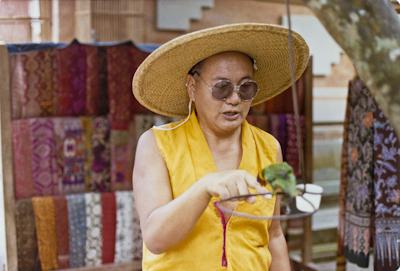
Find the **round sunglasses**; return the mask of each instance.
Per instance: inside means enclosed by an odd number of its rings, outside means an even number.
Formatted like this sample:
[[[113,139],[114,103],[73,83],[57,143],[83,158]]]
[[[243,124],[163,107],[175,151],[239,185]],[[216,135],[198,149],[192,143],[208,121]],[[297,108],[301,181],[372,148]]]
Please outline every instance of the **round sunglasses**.
[[[191,75],[197,75],[205,85],[207,85],[211,91],[212,96],[217,100],[221,100],[225,101],[228,98],[235,92],[236,92],[242,101],[249,101],[253,99],[256,95],[258,91],[258,86],[256,81],[251,80],[247,80],[238,85],[234,85],[230,80],[221,80],[216,83],[212,86],[207,83],[201,76],[198,72],[195,72]]]

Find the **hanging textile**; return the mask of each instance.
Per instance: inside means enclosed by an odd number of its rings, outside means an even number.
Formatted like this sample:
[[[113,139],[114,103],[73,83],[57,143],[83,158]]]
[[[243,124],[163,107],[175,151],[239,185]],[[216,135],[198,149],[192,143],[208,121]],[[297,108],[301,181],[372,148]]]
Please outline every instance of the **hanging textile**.
[[[92,145],[92,149],[89,149],[89,156],[93,159],[91,168],[90,169],[91,177],[90,175],[91,184],[88,191],[99,192],[103,192],[110,191],[110,169],[111,165],[110,134],[110,128],[108,119],[104,117],[98,117],[94,118],[93,117],[92,126],[93,124],[91,141]]]
[[[135,100],[132,93],[132,79],[135,72],[138,67],[148,54],[139,49],[131,43],[126,43],[118,45],[107,47],[107,63],[108,85],[109,108],[109,112],[111,119],[111,124],[113,129],[126,129],[133,116],[133,113],[147,112],[148,111]]]
[[[80,267],[85,266],[86,248],[86,213],[85,198],[84,194],[76,194],[74,195],[69,195],[65,198],[67,198],[68,213],[69,235],[69,252],[70,256],[69,267]]]
[[[105,47],[101,46],[89,45],[85,44],[80,46],[82,46],[85,52],[86,60],[86,109],[86,114],[94,116],[103,115],[107,114],[108,110],[107,91],[107,64],[106,60],[107,56]]]
[[[301,172],[299,158],[299,151],[297,143],[297,136],[295,116],[292,114],[286,114],[286,120],[287,128],[286,132],[287,138],[286,136],[287,141],[286,148],[286,160],[293,168],[296,177],[301,177]],[[303,145],[304,146],[305,133],[305,129],[304,116],[299,116],[299,120],[301,132],[302,133]]]
[[[55,223],[57,242],[58,264],[59,268],[69,268],[69,233],[68,214],[67,199],[63,196],[57,196],[53,198],[55,210]]]
[[[32,199],[24,199],[16,202],[15,220],[16,232],[17,249],[18,269],[25,271],[35,271],[40,269],[40,264],[38,256],[38,251],[36,233],[34,211],[33,213]]]
[[[55,211],[53,199],[50,197],[33,197],[32,201],[35,218],[36,233],[38,242],[38,248],[41,265],[41,269],[44,271],[58,268],[57,251],[57,242],[55,224]]]
[[[373,190],[373,117],[375,110],[375,104],[367,89],[358,81],[351,84],[350,89],[349,105],[351,109],[348,128],[349,132],[347,153],[348,157],[348,175],[345,212],[345,234],[344,238],[345,252],[347,259],[361,267],[368,267],[369,261],[369,250],[371,246],[371,239],[372,235],[371,228],[372,224]]]
[[[86,156],[84,134],[83,127],[80,118],[55,118],[53,119],[55,130],[55,134],[57,145],[57,162],[59,175],[62,192],[63,194],[71,193],[84,192],[85,188],[85,160]]]
[[[294,114],[293,103],[290,101],[293,101],[292,90],[289,88],[283,92],[275,97],[265,102],[264,112],[268,113],[281,114],[283,113],[288,114]],[[296,87],[297,95],[299,110],[299,115],[304,115],[304,105],[305,95],[306,87],[305,89],[306,81],[306,76],[309,72],[307,67],[302,76],[296,81]]]
[[[101,199],[100,194],[96,193],[85,193],[86,219],[86,249],[85,266],[97,266],[101,265],[102,261],[102,254],[101,256],[102,248],[102,226]]]
[[[375,182],[374,186],[375,198],[375,237],[374,270],[396,270],[400,265],[400,170],[400,142],[394,130],[382,112],[378,109],[376,114],[376,118],[374,124],[374,178]]]
[[[116,218],[117,222],[116,231],[115,256],[115,262],[118,263],[129,262],[135,259],[141,259],[142,247],[142,243],[139,220],[135,208],[133,194],[131,191],[117,191],[116,194],[117,214]]]
[[[102,263],[107,264],[105,263],[110,263],[114,262],[115,247],[116,239],[116,199],[114,193],[101,193],[102,223],[103,234],[102,245]]]
[[[134,154],[135,156],[136,139],[135,122],[131,122],[128,128],[124,130],[112,130],[110,142],[111,146],[111,181],[112,191],[123,190],[132,190],[132,177]]]
[[[35,190],[32,179],[32,156],[31,131],[29,121],[25,120],[21,120],[19,121],[13,121],[12,124],[13,164],[14,185],[15,189],[15,195],[16,199],[28,198],[34,196],[36,191]]]
[[[55,57],[54,66],[55,74],[54,78],[55,98],[55,116],[75,116],[84,115],[86,110],[86,78],[87,74],[86,59],[86,52],[82,45],[75,40],[65,48],[60,48],[55,50]]]
[[[45,49],[47,50],[35,51],[31,51],[22,53],[10,54],[9,58],[10,68],[10,83],[12,107],[12,119],[18,119],[32,117],[51,116],[55,110],[53,102],[54,97],[53,78],[53,69],[54,49]]]
[[[268,131],[279,141],[281,147],[283,160],[286,161],[286,151],[288,142],[287,135],[287,123],[286,118],[287,118],[285,114],[270,114],[268,123],[269,123]]]

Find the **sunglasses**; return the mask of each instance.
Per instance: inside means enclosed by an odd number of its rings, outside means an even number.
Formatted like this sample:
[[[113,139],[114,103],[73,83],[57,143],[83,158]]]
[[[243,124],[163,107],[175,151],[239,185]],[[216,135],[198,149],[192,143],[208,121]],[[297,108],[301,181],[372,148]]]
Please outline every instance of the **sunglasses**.
[[[217,100],[221,100],[225,101],[228,98],[235,92],[236,92],[242,101],[249,101],[253,99],[256,95],[258,91],[258,86],[256,81],[251,80],[247,80],[238,85],[234,85],[230,80],[223,80],[219,81],[212,86],[207,83],[200,75],[198,72],[194,72],[193,75],[197,74],[201,81],[210,88],[212,96]]]

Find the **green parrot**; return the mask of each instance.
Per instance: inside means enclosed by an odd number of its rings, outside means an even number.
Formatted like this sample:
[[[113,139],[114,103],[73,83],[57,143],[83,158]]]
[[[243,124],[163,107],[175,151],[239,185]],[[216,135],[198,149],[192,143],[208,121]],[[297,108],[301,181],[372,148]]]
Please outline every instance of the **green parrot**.
[[[286,162],[281,162],[283,163],[278,163],[268,166],[263,169],[262,174],[263,178],[268,181],[271,185],[274,191],[281,191],[287,194],[291,197],[295,197],[297,195],[296,184],[296,178],[293,172],[293,168]]]

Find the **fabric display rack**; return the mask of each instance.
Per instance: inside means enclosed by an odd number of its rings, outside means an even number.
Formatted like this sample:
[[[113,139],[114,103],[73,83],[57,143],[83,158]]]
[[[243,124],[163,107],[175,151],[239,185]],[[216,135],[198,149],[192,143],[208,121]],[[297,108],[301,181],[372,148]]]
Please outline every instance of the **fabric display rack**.
[[[148,54],[130,42],[115,44],[82,44],[75,40],[69,44],[44,44],[2,45],[0,49],[1,69],[1,106],[2,160],[5,200],[8,262],[10,270],[88,270],[140,270],[142,243],[138,218],[134,208],[131,179],[136,141],[142,132],[166,120],[151,113],[137,103],[131,93],[131,80],[136,69]]]
[[[350,81],[343,140],[340,190],[339,199],[339,229],[337,271],[345,271],[348,263],[358,265],[357,270],[369,270],[371,253],[373,256],[373,269],[379,271],[397,270],[400,264],[400,141],[394,130],[365,85],[359,78]]]
[[[149,53],[130,42],[114,44],[82,44],[75,40],[68,44],[53,44],[0,45],[0,84],[1,140],[0,167],[4,184],[4,192],[8,271],[21,270],[141,270],[142,240],[132,192],[132,171],[136,142],[141,133],[155,125],[159,125],[172,120],[150,113],[132,97],[131,82],[134,72]],[[257,126],[274,134],[281,143],[285,159],[296,168],[296,173],[300,175],[291,93],[287,91],[268,102],[253,108],[247,120]],[[307,183],[312,181],[312,73],[311,63],[297,85],[304,141],[305,171],[303,175]],[[310,258],[311,248],[311,223],[306,220],[304,227],[305,244],[302,248],[305,259]]]

